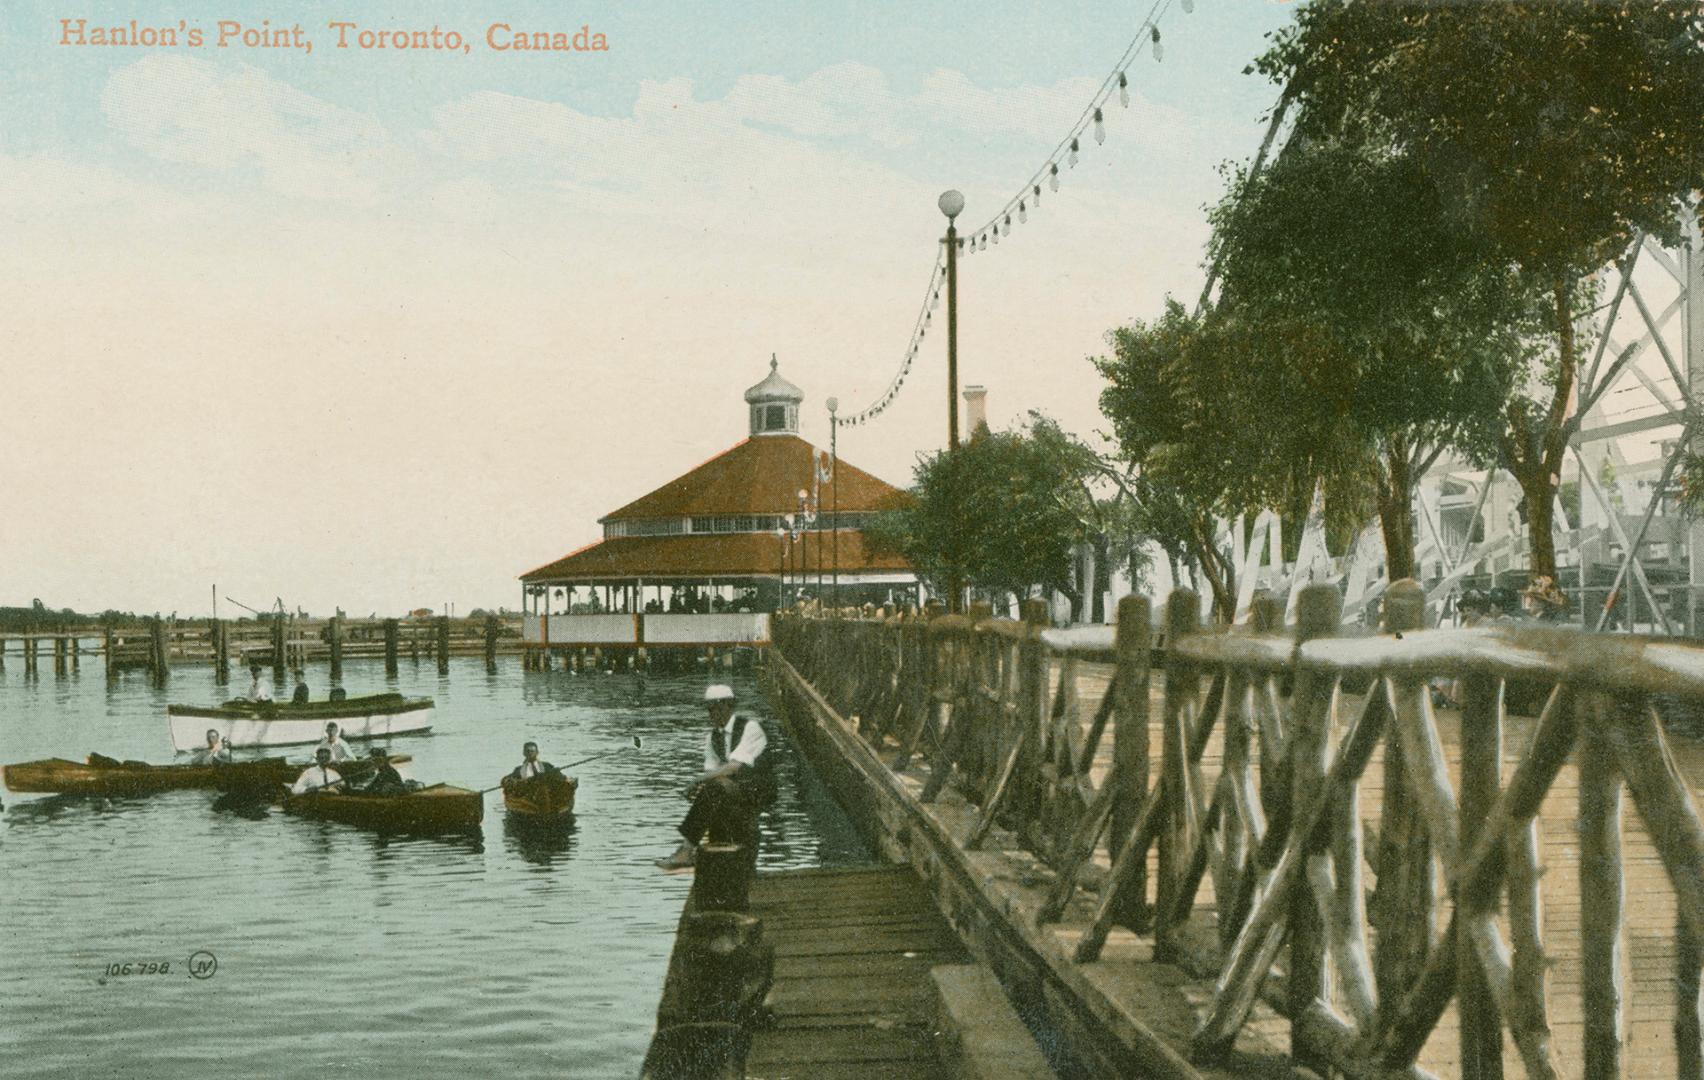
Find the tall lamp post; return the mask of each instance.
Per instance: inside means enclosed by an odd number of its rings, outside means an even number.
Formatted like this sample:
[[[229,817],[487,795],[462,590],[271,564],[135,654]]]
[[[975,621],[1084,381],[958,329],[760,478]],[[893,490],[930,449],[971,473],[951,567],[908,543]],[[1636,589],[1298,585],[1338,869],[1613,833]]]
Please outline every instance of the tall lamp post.
[[[837,612],[839,608],[838,579],[838,476],[837,451],[837,413],[838,401],[836,397],[829,397],[826,403],[829,413],[831,432],[831,461],[829,482],[832,486],[831,505],[831,545],[832,579],[831,592],[833,605]]]
[[[783,610],[786,606],[785,598],[788,549],[788,523],[787,518],[784,514],[781,519],[782,523],[775,530],[775,535],[778,541],[779,559],[778,576],[777,611]]]
[[[944,242],[946,247],[947,311],[948,340],[947,351],[947,376],[949,451],[956,451],[959,446],[957,367],[956,257],[958,246],[955,220],[965,207],[964,195],[955,189],[949,189],[938,198],[938,206],[949,222]],[[948,612],[960,613],[962,585],[956,573],[949,575]]]
[[[798,514],[800,555],[798,581],[800,595],[803,596],[803,587],[808,581],[809,566],[808,557],[808,529],[811,524],[812,511],[809,505],[809,491],[801,487],[797,493],[799,504]]]

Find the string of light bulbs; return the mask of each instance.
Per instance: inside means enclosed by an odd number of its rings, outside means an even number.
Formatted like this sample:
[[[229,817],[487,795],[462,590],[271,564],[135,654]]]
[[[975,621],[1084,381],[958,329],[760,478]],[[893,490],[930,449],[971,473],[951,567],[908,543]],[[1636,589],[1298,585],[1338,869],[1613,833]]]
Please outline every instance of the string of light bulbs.
[[[1174,0],[1156,0],[1108,76],[1104,78],[1079,117],[1037,170],[983,225],[957,238],[958,249],[967,255],[986,249],[990,235],[997,246],[1002,235],[1009,235],[1014,225],[1027,223],[1030,212],[1041,204],[1043,182],[1053,194],[1059,191],[1061,161],[1070,169],[1079,163],[1082,137],[1091,133],[1097,145],[1104,144],[1106,134],[1105,111],[1116,94],[1121,107],[1128,108],[1130,100],[1128,69],[1146,48],[1157,62],[1164,58],[1158,21],[1166,14]],[[897,395],[911,369],[940,298],[945,270],[944,260],[936,256],[923,303],[899,368],[881,394],[867,408],[836,421],[843,425],[862,425],[882,413]],[[1176,0],[1186,14],[1193,12],[1195,0]]]

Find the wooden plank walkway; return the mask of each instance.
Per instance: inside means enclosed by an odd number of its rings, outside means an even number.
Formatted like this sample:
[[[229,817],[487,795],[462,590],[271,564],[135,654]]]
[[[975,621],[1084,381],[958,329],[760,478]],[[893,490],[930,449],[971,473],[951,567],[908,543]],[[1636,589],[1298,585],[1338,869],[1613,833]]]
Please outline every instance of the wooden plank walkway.
[[[968,963],[970,956],[909,867],[782,871],[760,875],[751,884],[749,914],[762,919],[764,936],[775,948],[774,984],[769,999],[777,1021],[772,1028],[755,1032],[746,1065],[748,1080],[849,1080],[875,1077],[916,1080],[946,1076],[938,1063],[932,1034],[934,1001],[929,972],[935,965]]]
[[[1632,975],[1626,1007],[1628,1026],[1624,1057],[1627,1080],[1664,1080],[1677,1075],[1673,1037],[1676,898],[1640,814],[1626,798],[1622,818],[1623,865],[1626,873],[1626,960]],[[1546,981],[1557,1062],[1561,1077],[1583,1076],[1579,874],[1578,771],[1572,758],[1552,785],[1539,814],[1544,951],[1551,964]],[[1460,1075],[1458,1020],[1453,1001],[1423,1050],[1418,1064],[1442,1078]],[[1374,833],[1380,825],[1383,797],[1383,745],[1366,768],[1360,788],[1360,817]],[[1531,741],[1534,719],[1510,714],[1505,725],[1501,772],[1506,783]],[[1704,744],[1671,734],[1670,748],[1696,799],[1704,790]],[[1454,708],[1437,709],[1439,732],[1453,783],[1459,788],[1461,758],[1460,715]],[[1078,668],[1084,718],[1092,716],[1110,683],[1111,667],[1087,665]],[[1150,756],[1156,770],[1161,759],[1164,679],[1156,675],[1151,688]],[[1208,942],[1216,910],[1210,873],[1202,880],[1193,921],[1200,924],[1191,939]],[[1209,792],[1220,770],[1224,732],[1216,726],[1201,760],[1201,774]],[[1527,1075],[1505,1029],[1504,1044],[1505,1074],[1512,1077]],[[1185,988],[1186,996],[1203,1004],[1212,999],[1212,980],[1204,978]],[[1095,767],[1097,783],[1111,767],[1111,739],[1103,740]],[[1339,708],[1339,724],[1361,708],[1364,698],[1345,694]],[[1441,894],[1436,934],[1448,919],[1450,900]],[[1375,867],[1366,867],[1366,887],[1370,891],[1376,882]],[[1103,846],[1095,859],[1103,868],[1111,865]],[[1150,852],[1150,882],[1157,873],[1157,853]],[[1365,847],[1370,856],[1377,849],[1370,832]],[[1120,930],[1114,934],[1128,942],[1134,936]],[[1507,941],[1507,920],[1498,920]],[[1057,664],[1050,683],[1057,686]]]

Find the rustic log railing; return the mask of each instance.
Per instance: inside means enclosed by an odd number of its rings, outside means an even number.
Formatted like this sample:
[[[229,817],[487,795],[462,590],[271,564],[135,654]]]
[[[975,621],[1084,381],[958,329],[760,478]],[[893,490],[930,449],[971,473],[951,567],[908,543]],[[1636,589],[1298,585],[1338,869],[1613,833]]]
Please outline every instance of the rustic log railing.
[[[1704,705],[1704,648],[1676,641],[1513,625],[1426,631],[1421,587],[1404,581],[1389,589],[1383,633],[1339,638],[1340,595],[1329,585],[1303,590],[1292,627],[1273,598],[1257,601],[1249,627],[1205,632],[1196,595],[1182,590],[1168,600],[1156,648],[1147,600],[1126,598],[1115,627],[1051,630],[1037,607],[1022,621],[971,615],[854,620],[783,617],[774,626],[779,652],[899,770],[921,753],[932,766],[920,798],[936,799],[949,782],[980,810],[964,844],[975,848],[1000,824],[1058,875],[1040,917],[1057,921],[1085,883],[1097,892],[1074,962],[1096,963],[1114,924],[1153,934],[1156,960],[1180,960],[1203,878],[1211,876],[1219,949],[1204,960],[1219,976],[1188,1051],[1198,1063],[1224,1059],[1259,997],[1276,1004],[1290,1020],[1293,1059],[1350,1076],[1420,1076],[1419,1054],[1453,1000],[1460,1020],[1461,1076],[1501,1077],[1505,1029],[1527,1076],[1555,1077],[1560,1054],[1591,1077],[1623,1076],[1627,1067],[1627,873],[1622,864],[1623,790],[1642,819],[1677,905],[1673,956],[1675,1076],[1704,1080],[1699,976],[1704,963],[1704,825],[1666,737],[1661,710]],[[1540,886],[1539,811],[1570,758],[1578,773],[1581,1047],[1553,1041]],[[1504,757],[1510,691],[1542,705],[1524,751]],[[1460,768],[1453,778],[1433,697],[1444,685],[1459,698]],[[1367,837],[1360,783],[1377,755],[1384,771],[1376,837]],[[1111,664],[1109,689],[1091,716],[1078,697],[1080,667]],[[1216,735],[1221,748],[1216,779],[1204,776],[1203,754]],[[1160,729],[1158,769],[1149,763],[1151,709]],[[1095,762],[1110,729],[1112,752]]]

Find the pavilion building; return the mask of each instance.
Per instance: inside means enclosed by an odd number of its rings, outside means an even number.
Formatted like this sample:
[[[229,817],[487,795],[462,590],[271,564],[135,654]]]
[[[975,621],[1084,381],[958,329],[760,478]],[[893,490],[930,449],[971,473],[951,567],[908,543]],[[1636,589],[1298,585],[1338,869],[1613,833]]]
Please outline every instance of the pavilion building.
[[[531,647],[638,646],[763,644],[769,640],[769,612],[809,598],[840,605],[917,601],[918,577],[901,556],[869,551],[862,529],[872,515],[905,496],[897,488],[804,441],[798,434],[802,391],[780,375],[773,357],[767,377],[744,392],[750,437],[700,465],[599,519],[604,538],[522,575],[526,642]]]

